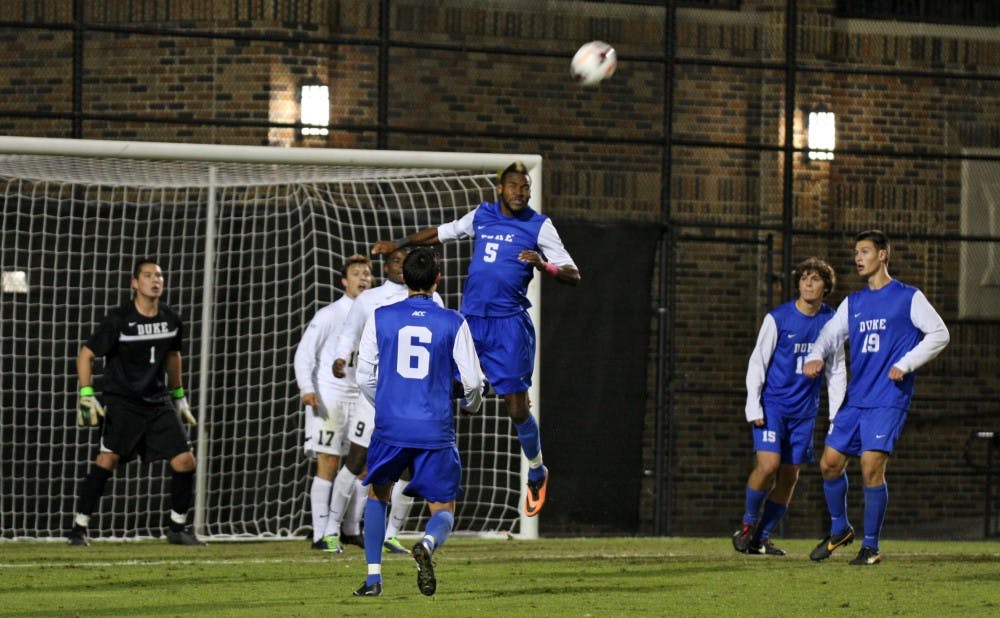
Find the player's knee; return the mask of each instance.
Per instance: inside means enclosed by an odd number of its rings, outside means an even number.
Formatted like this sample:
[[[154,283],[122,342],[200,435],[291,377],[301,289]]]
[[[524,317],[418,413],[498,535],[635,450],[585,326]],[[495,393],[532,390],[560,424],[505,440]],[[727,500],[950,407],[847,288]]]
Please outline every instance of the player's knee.
[[[345,459],[344,465],[350,472],[356,476],[361,474],[365,466],[367,449],[360,451],[356,451],[353,447]]]
[[[189,450],[188,452],[182,453],[170,460],[170,466],[173,471],[180,473],[185,473],[193,471],[196,466],[196,461],[194,456]]]

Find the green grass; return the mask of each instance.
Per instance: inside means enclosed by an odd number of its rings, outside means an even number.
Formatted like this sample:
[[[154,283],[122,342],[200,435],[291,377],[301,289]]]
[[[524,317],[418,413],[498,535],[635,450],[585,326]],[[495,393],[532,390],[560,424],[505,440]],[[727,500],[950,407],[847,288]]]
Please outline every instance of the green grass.
[[[1000,542],[883,541],[884,563],[873,567],[852,567],[846,563],[857,552],[857,542],[820,564],[807,559],[815,540],[783,540],[778,544],[790,552],[786,557],[744,556],[734,552],[728,539],[650,538],[550,539],[535,541],[512,541],[453,538],[436,554],[438,593],[424,598],[416,588],[414,562],[405,556],[386,556],[383,568],[385,591],[383,598],[353,598],[350,593],[362,582],[366,571],[362,550],[351,546],[340,556],[321,555],[302,542],[214,543],[202,548],[171,546],[161,542],[121,543],[97,542],[87,549],[46,542],[0,542],[0,615],[25,617],[42,616],[405,616],[754,616],[834,615],[971,616],[1000,615]]]

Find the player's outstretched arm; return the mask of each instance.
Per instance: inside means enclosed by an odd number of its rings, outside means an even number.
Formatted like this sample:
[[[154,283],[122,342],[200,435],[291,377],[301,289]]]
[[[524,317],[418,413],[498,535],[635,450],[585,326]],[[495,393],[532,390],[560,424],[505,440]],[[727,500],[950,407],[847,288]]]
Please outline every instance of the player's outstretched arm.
[[[399,248],[411,245],[432,245],[441,243],[438,234],[438,226],[432,226],[393,241],[379,240],[372,247],[371,251],[372,255],[388,255]]]
[[[182,386],[182,360],[180,352],[176,351],[169,351],[166,357],[165,364],[169,387],[171,390],[171,402],[179,418],[184,422],[193,426],[197,424],[197,420],[186,398],[186,394]]]

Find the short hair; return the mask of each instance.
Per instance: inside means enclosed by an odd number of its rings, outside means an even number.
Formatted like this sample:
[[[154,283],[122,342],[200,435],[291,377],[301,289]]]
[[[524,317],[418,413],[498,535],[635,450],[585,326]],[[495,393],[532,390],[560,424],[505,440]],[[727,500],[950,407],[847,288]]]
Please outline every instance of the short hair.
[[[520,161],[515,161],[503,170],[498,173],[498,184],[503,184],[507,176],[514,173],[521,174],[527,176],[529,175],[526,166]]]
[[[424,291],[429,290],[435,285],[440,269],[437,256],[430,248],[418,247],[411,251],[406,257],[403,264],[403,270],[404,280],[409,289],[416,291]]]
[[[836,275],[834,270],[828,263],[821,259],[816,257],[808,257],[799,263],[792,272],[793,281],[797,283],[806,272],[814,272],[818,274],[824,283],[825,289],[823,296],[825,298],[835,289],[836,281]]]
[[[890,251],[890,242],[888,236],[882,231],[875,229],[871,229],[859,233],[855,238],[855,242],[870,241],[874,244],[877,250],[885,250],[887,253],[887,262]]]
[[[132,272],[132,278],[135,279],[139,277],[141,270],[144,265],[150,264],[155,265],[159,265],[156,258],[150,257],[142,257],[137,260],[134,264]]]
[[[340,275],[342,278],[346,278],[350,267],[356,264],[360,264],[365,265],[371,268],[371,262],[369,258],[360,254],[353,254],[346,258],[340,270]]]

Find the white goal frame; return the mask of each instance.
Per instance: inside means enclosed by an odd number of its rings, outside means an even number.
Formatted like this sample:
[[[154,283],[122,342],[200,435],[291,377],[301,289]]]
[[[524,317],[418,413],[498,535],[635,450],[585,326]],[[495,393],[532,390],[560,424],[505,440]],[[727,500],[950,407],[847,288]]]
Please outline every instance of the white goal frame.
[[[533,154],[497,153],[451,153],[441,152],[239,146],[154,142],[117,141],[0,136],[0,155],[26,155],[151,160],[339,166],[382,168],[416,168],[501,170],[517,159],[527,167],[532,185],[532,208],[541,213],[543,201],[542,156]],[[213,363],[211,352],[213,320],[213,288],[215,233],[214,190],[209,190],[209,198],[204,259],[204,283],[200,356],[202,360],[198,376],[189,376],[188,381],[204,394],[209,387]],[[533,415],[540,420],[543,403],[540,393],[541,321],[540,285],[537,277],[529,284],[528,293],[532,306],[529,311],[538,335],[533,380],[529,393]],[[518,538],[533,539],[538,537],[538,519],[525,517],[523,510],[528,464],[522,453],[520,459],[521,495],[517,509],[520,514]],[[206,465],[198,465],[193,522],[197,531],[203,529],[206,503]],[[211,435],[203,435],[197,440],[196,457],[203,462]],[[199,414],[210,415],[211,409],[206,406]],[[215,175],[210,174],[210,189]]]

